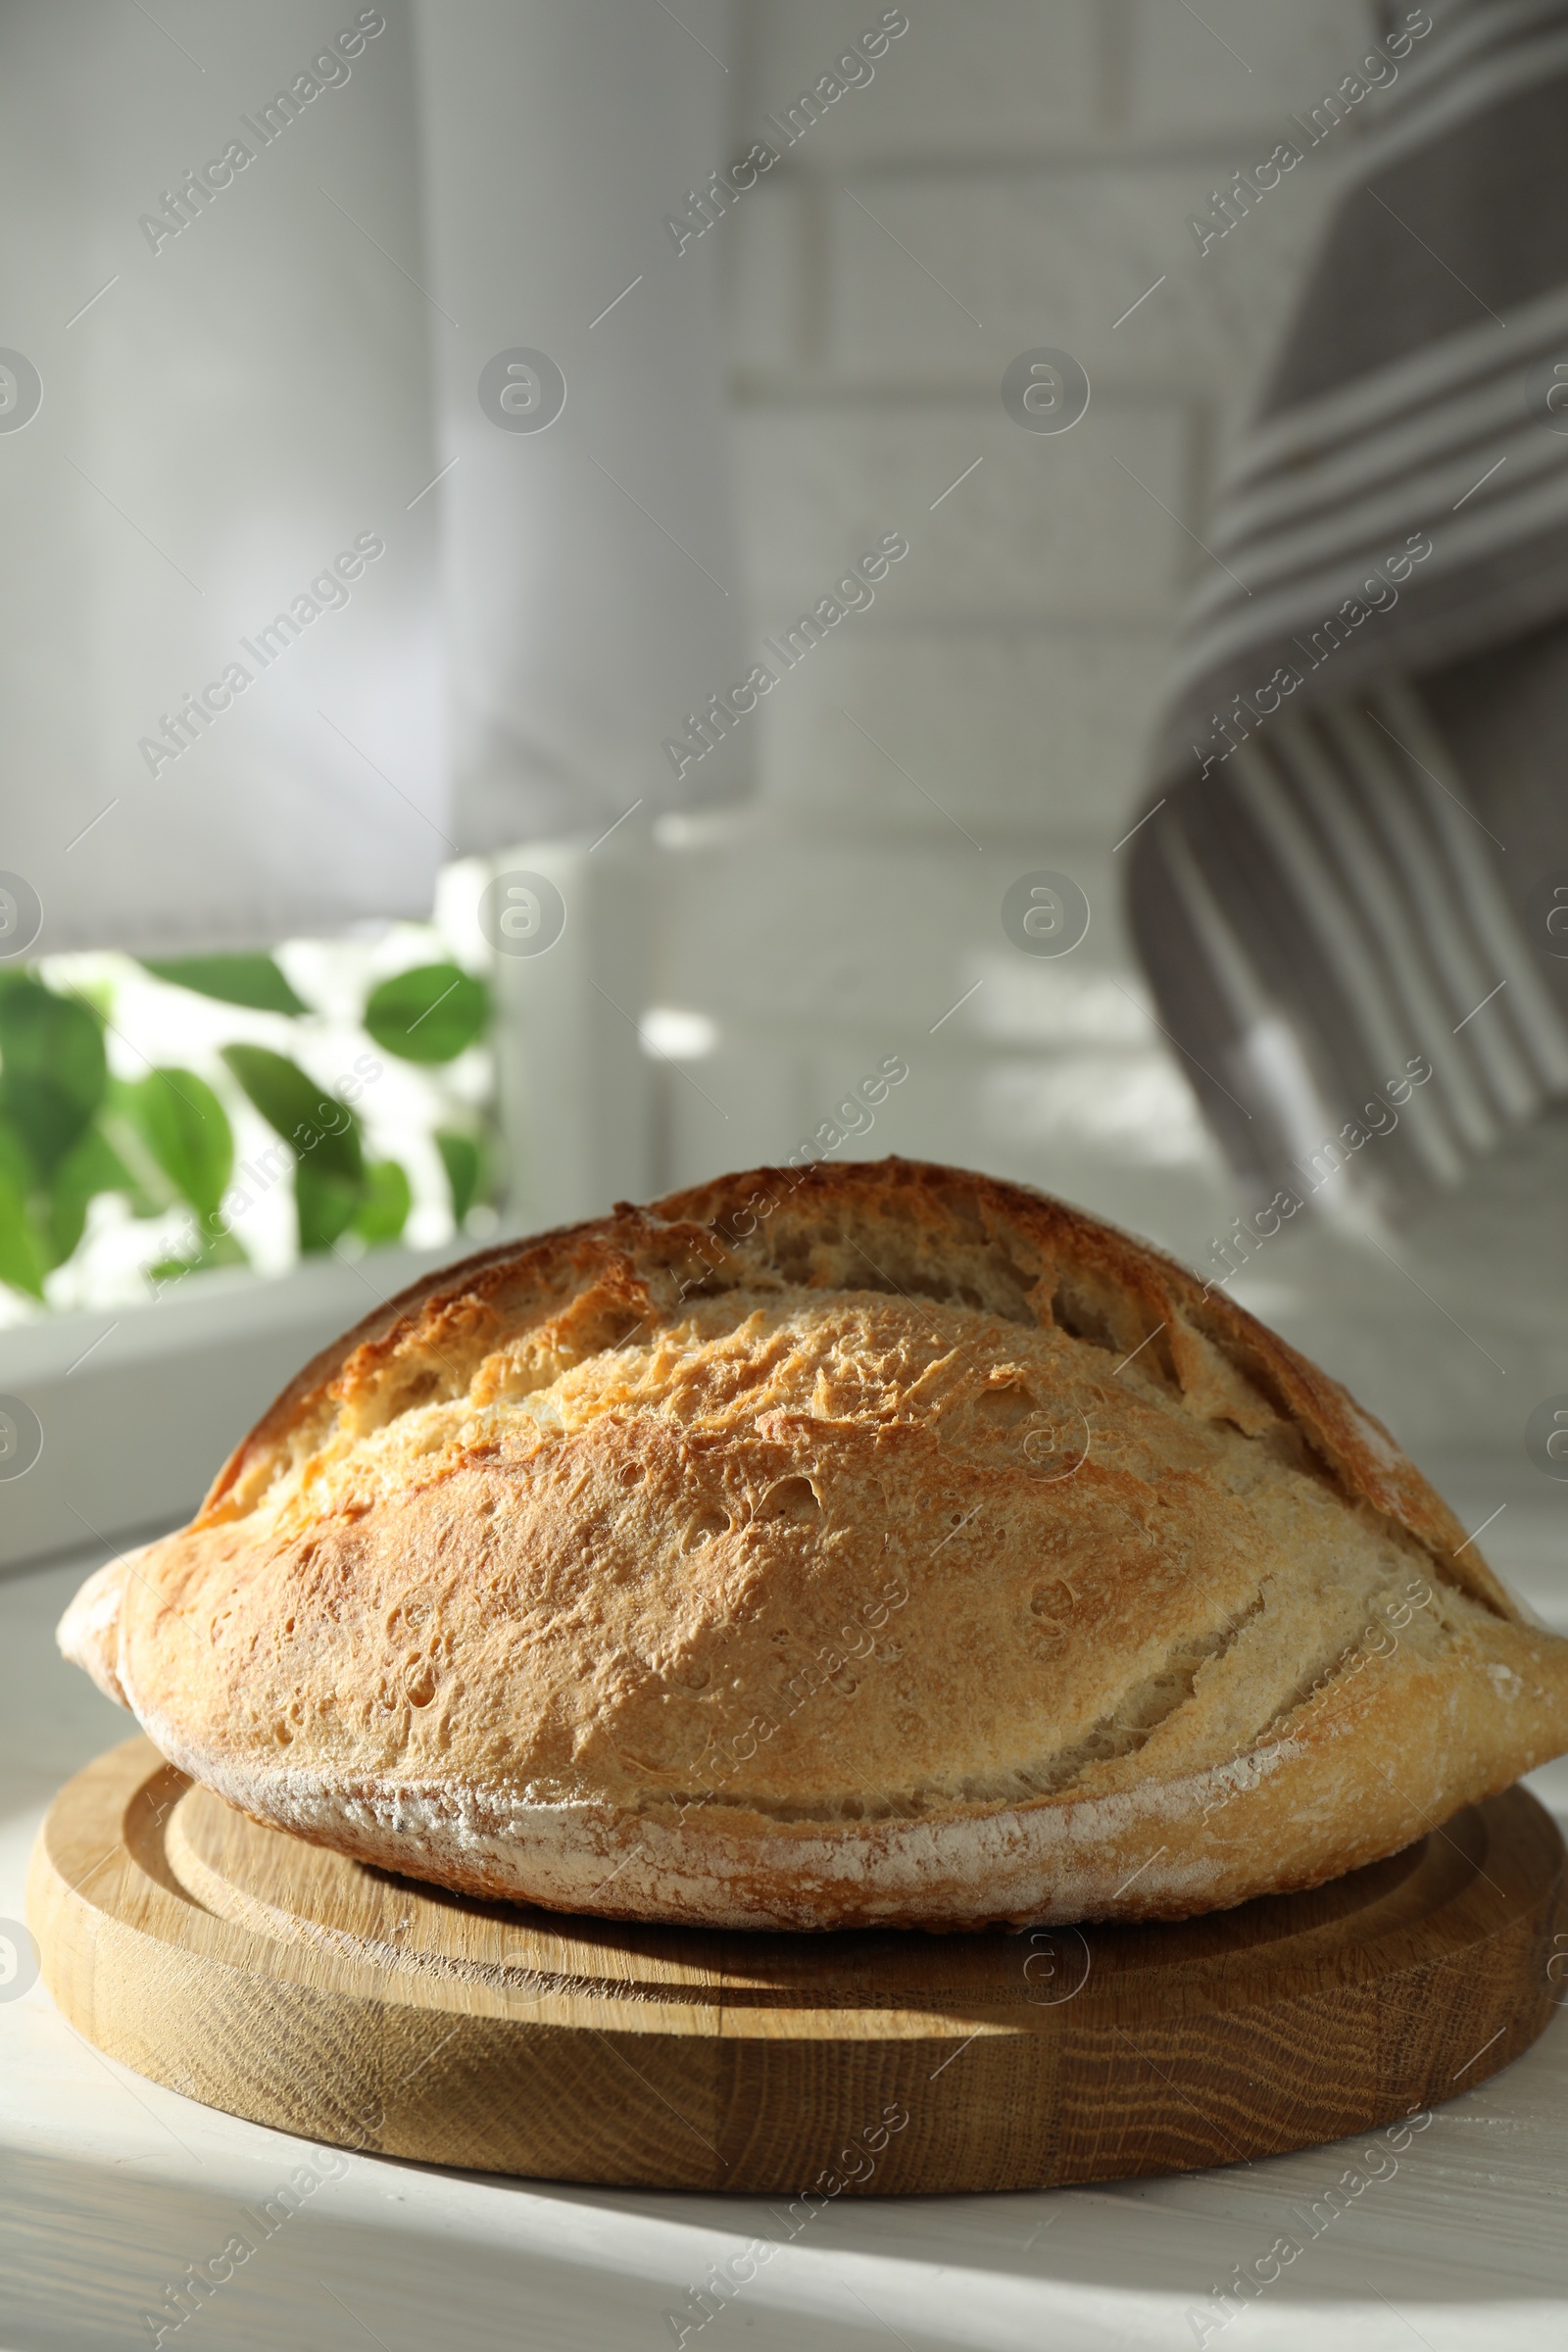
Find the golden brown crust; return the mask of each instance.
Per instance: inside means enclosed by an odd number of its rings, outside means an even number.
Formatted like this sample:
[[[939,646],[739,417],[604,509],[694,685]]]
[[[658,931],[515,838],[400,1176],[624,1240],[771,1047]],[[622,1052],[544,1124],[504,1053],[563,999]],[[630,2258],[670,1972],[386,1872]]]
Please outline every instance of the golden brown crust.
[[[1568,1746],[1568,1644],[1527,1624],[1430,1486],[1341,1389],[1235,1304],[1154,1250],[1041,1194],[963,1171],[894,1161],[751,1172],[475,1257],[405,1292],[308,1366],[225,1465],[191,1528],[141,1554],[107,1633],[103,1585],[68,1615],[62,1644],[123,1693],[168,1755],[261,1818],[450,1886],[577,1908],[745,1925],[973,1925],[988,1919],[1179,1914],[1334,1876]]]

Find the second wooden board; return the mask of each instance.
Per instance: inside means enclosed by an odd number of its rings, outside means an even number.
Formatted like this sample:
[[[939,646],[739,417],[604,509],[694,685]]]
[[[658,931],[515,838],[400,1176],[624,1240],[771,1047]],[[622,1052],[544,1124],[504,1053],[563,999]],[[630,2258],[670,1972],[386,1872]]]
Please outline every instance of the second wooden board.
[[[1550,1817],[1522,1789],[1470,1808],[1403,1853],[1320,1887],[1178,1924],[942,1936],[909,1933],[749,1936],[578,1919],[456,1896],[358,1864],[254,1823],[186,1781],[138,1737],[77,1775],[55,1800],[33,1858],[28,1906],[50,1990],[72,2023],[110,2055],[202,2102],[318,2140],[456,2166],[583,2181],[806,2195],[1013,2189],[1199,2168],[1338,2138],[1467,2090],[1523,2052],[1548,2020],[1558,1990],[1546,1974],[1564,1916],[1564,1847]]]

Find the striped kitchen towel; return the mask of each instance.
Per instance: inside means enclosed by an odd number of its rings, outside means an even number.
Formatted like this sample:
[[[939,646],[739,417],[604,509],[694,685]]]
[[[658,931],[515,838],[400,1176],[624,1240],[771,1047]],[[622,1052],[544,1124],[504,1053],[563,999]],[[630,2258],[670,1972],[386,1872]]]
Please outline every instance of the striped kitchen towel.
[[[1431,0],[1392,19],[1401,85],[1347,159],[1350,171],[1256,420],[1239,440],[1204,545],[1214,559],[1196,593],[1145,814],[1127,845],[1132,930],[1164,1025],[1230,1157],[1250,1180],[1304,1198],[1335,1170],[1403,1207],[1453,1182],[1568,1087],[1568,0]]]

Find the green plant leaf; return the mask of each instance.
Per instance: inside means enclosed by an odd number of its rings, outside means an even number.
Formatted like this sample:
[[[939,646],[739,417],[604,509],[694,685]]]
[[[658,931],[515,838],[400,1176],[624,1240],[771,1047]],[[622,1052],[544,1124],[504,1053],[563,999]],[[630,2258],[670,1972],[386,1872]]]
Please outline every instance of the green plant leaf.
[[[379,985],[368,997],[362,1023],[378,1046],[395,1056],[419,1064],[451,1061],[482,1034],[489,1016],[488,994],[483,984],[449,961],[417,967],[398,974]]]
[[[115,1187],[125,1191],[133,1213],[138,1219],[161,1214],[177,1202],[178,1195],[148,1147],[130,1110],[137,1083],[111,1077],[104,1103],[95,1121],[123,1170],[124,1184]]]
[[[103,1100],[108,1080],[101,1022],[82,1002],[55,994],[35,980],[26,978],[0,992],[0,1111],[10,1120],[41,1177],[48,1178],[88,1124]]]
[[[88,1205],[93,1193],[63,1179],[70,1161],[64,1163],[48,1198],[45,1236],[51,1267],[61,1264],[70,1258],[80,1241],[85,1227]]]
[[[40,1300],[43,1297],[43,1277],[48,1268],[46,1253],[22,1199],[11,1188],[0,1183],[0,1281]]]
[[[9,1120],[0,1114],[0,1177],[25,1198],[37,1190],[40,1182],[38,1172],[21,1138]]]
[[[365,1171],[358,1125],[348,1107],[315,1082],[293,1061],[267,1049],[239,1044],[222,1049],[221,1057],[254,1105],[294,1152],[301,1169],[310,1164],[319,1174],[333,1174],[357,1189]]]
[[[162,980],[222,1002],[292,1016],[308,1013],[310,1007],[301,1000],[273,958],[263,955],[220,955],[172,959],[142,958],[143,967]]]
[[[446,1171],[455,1225],[461,1230],[479,1192],[483,1166],[478,1141],[471,1135],[454,1130],[437,1131],[434,1139]]]
[[[412,1189],[406,1171],[395,1159],[371,1163],[367,1170],[365,1189],[351,1220],[352,1229],[370,1245],[392,1243],[402,1234],[412,1205]]]
[[[49,1252],[28,1209],[28,1197],[35,1180],[27,1155],[14,1134],[0,1122],[0,1281],[34,1298],[43,1298],[43,1277],[49,1266]]]
[[[295,1169],[295,1194],[300,1252],[317,1253],[328,1250],[352,1223],[365,1192],[363,1180],[319,1163],[319,1153],[300,1160]]]
[[[43,1220],[53,1264],[65,1263],[81,1240],[91,1200],[100,1194],[121,1193],[134,1201],[141,1190],[96,1120],[83,1133],[54,1170]]]
[[[119,1099],[159,1166],[182,1198],[204,1217],[217,1209],[227,1186],[233,1165],[233,1139],[227,1116],[213,1090],[191,1071],[177,1068],[156,1068],[145,1078],[123,1089]]]

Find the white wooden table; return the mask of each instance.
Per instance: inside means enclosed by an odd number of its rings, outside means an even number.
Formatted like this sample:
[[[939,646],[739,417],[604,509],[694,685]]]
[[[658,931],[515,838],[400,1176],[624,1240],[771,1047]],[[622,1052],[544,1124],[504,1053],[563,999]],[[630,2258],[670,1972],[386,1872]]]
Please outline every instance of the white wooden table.
[[[1222,2329],[1211,2297],[1240,2263],[1254,2264],[1374,2137],[1210,2173],[1053,2192],[916,2200],[844,2199],[772,2255],[698,2328],[689,2296],[754,2238],[784,2235],[763,2201],[535,2184],[331,2152],[200,2107],[109,2062],[77,2037],[37,1984],[0,2004],[0,2345],[4,2352],[91,2352],[157,2342],[212,2352],[307,2352],[378,2343],[388,2352],[657,2348],[683,2341],[704,2351],[963,2346],[1021,2352],[1322,2346],[1331,2340],[1377,2352],[1559,2352],[1568,2336],[1568,2015],[1506,2074],[1443,2106],[1391,2171],[1386,2154],[1348,2207]],[[132,1728],[53,1648],[53,1622],[95,1555],[0,1583],[0,1918],[22,1918],[26,1858],[46,1802],[69,1773]],[[1487,1543],[1494,1561],[1560,1623],[1568,1596],[1568,1488],[1511,1510]],[[303,2163],[318,2177],[290,2217],[175,2331],[166,2291],[217,2252]],[[1568,1814],[1568,1769],[1536,1776],[1541,1794]]]

